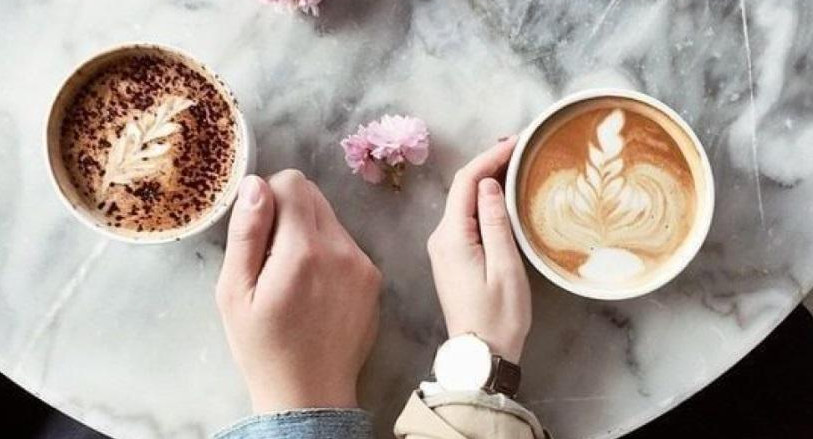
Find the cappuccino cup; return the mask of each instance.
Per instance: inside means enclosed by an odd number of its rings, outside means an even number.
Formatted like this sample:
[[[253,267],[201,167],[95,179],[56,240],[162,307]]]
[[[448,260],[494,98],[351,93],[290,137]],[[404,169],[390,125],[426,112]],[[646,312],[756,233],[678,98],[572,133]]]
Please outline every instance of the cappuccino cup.
[[[231,91],[217,75],[191,56],[175,48],[153,44],[127,44],[103,51],[80,64],[60,86],[49,111],[44,130],[45,155],[51,180],[60,199],[80,222],[108,237],[133,244],[151,244],[176,241],[202,232],[222,218],[236,197],[240,180],[252,170],[255,152],[252,132]]]
[[[550,106],[520,135],[508,167],[506,181],[506,203],[515,237],[524,255],[539,272],[559,287],[585,297],[608,300],[628,299],[652,292],[676,277],[697,254],[709,231],[714,208],[714,181],[710,165],[702,144],[687,123],[674,111],[658,100],[642,93],[618,89],[592,89],[569,95]]]

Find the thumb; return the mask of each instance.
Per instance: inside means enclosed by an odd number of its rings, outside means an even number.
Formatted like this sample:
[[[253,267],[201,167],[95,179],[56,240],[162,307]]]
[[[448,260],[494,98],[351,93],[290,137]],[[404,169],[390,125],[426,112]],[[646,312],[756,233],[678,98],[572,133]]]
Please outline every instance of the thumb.
[[[486,280],[490,279],[521,267],[521,260],[514,241],[510,223],[505,204],[505,199],[499,183],[494,178],[485,178],[478,183],[478,217],[486,264]]]
[[[250,294],[256,284],[257,278],[266,258],[269,238],[274,219],[274,201],[273,194],[265,181],[257,176],[252,175],[243,179],[230,221],[223,266],[218,284],[218,295],[241,296]]]

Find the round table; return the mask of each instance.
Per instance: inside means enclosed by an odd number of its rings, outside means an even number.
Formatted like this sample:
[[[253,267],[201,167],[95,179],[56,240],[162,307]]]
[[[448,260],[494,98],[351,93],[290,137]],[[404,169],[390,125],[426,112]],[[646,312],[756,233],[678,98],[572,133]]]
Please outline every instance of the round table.
[[[425,252],[425,239],[438,222],[453,171],[503,135],[518,131],[557,97],[588,87],[609,86],[641,90],[671,105],[693,126],[706,148],[715,173],[718,201],[710,236],[697,257],[677,279],[659,291],[635,300],[605,303],[565,293],[532,272],[534,324],[524,359],[523,400],[560,439],[616,437],[663,413],[707,385],[751,350],[798,304],[813,283],[813,231],[808,224],[813,206],[813,32],[813,4],[776,1],[674,2],[479,0],[325,0],[320,18],[277,11],[258,2],[218,0],[5,2],[0,7],[0,312],[0,370],[50,404],[105,433],[122,438],[200,438],[250,412],[246,392],[229,354],[213,298],[213,286],[221,263],[225,232],[222,224],[199,237],[176,244],[140,247],[109,241],[77,223],[61,205],[47,180],[40,125],[58,83],[79,61],[105,47],[138,39],[180,46],[217,69],[234,88],[258,138],[260,173],[299,167],[323,189],[344,224],[386,275],[380,335],[363,377],[362,404],[375,413],[378,433],[384,438],[408,394],[426,374],[444,330]],[[387,113],[412,114],[429,122],[433,144],[428,165],[410,170],[403,192],[366,184],[346,168],[338,141],[357,126]]]

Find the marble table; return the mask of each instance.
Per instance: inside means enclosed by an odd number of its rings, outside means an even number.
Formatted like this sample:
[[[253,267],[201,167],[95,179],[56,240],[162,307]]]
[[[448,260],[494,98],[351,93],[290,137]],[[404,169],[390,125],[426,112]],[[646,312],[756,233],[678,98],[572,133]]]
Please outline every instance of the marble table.
[[[672,105],[695,129],[707,149],[716,177],[718,204],[710,236],[695,261],[675,281],[652,295],[624,302],[600,302],[569,295],[534,275],[534,326],[524,362],[523,398],[560,439],[616,437],[658,416],[707,385],[752,349],[798,304],[813,284],[813,87],[813,4],[801,1],[729,1],[327,0],[319,19],[278,12],[253,0],[73,0],[7,1],[0,3],[0,370],[50,404],[101,431],[122,438],[202,438],[250,411],[245,390],[230,358],[213,300],[213,286],[222,258],[225,231],[222,225],[195,239],[170,246],[135,247],[106,240],[77,223],[59,203],[47,180],[40,137],[41,122],[55,87],[77,62],[104,47],[136,39],[182,46],[212,66],[233,86],[257,134],[260,172],[268,173],[289,167],[300,168],[319,184],[338,211],[339,217],[386,275],[380,337],[364,375],[363,403],[376,414],[378,433],[384,437],[410,389],[427,373],[436,345],[445,337],[423,244],[442,213],[444,198],[455,169],[502,135],[518,131],[553,100],[572,91],[600,85],[642,90]],[[366,184],[347,170],[337,141],[361,123],[389,112],[414,114],[428,121],[434,140],[429,164],[411,173],[402,193]]]

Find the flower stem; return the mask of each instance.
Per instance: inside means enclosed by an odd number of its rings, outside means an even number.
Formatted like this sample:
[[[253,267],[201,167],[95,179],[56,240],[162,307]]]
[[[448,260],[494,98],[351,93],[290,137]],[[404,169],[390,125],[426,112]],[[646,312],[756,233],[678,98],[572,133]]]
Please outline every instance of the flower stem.
[[[402,178],[404,174],[405,168],[405,163],[399,163],[393,166],[391,165],[386,165],[386,171],[388,179],[390,183],[391,188],[396,192],[400,192],[402,188]]]

